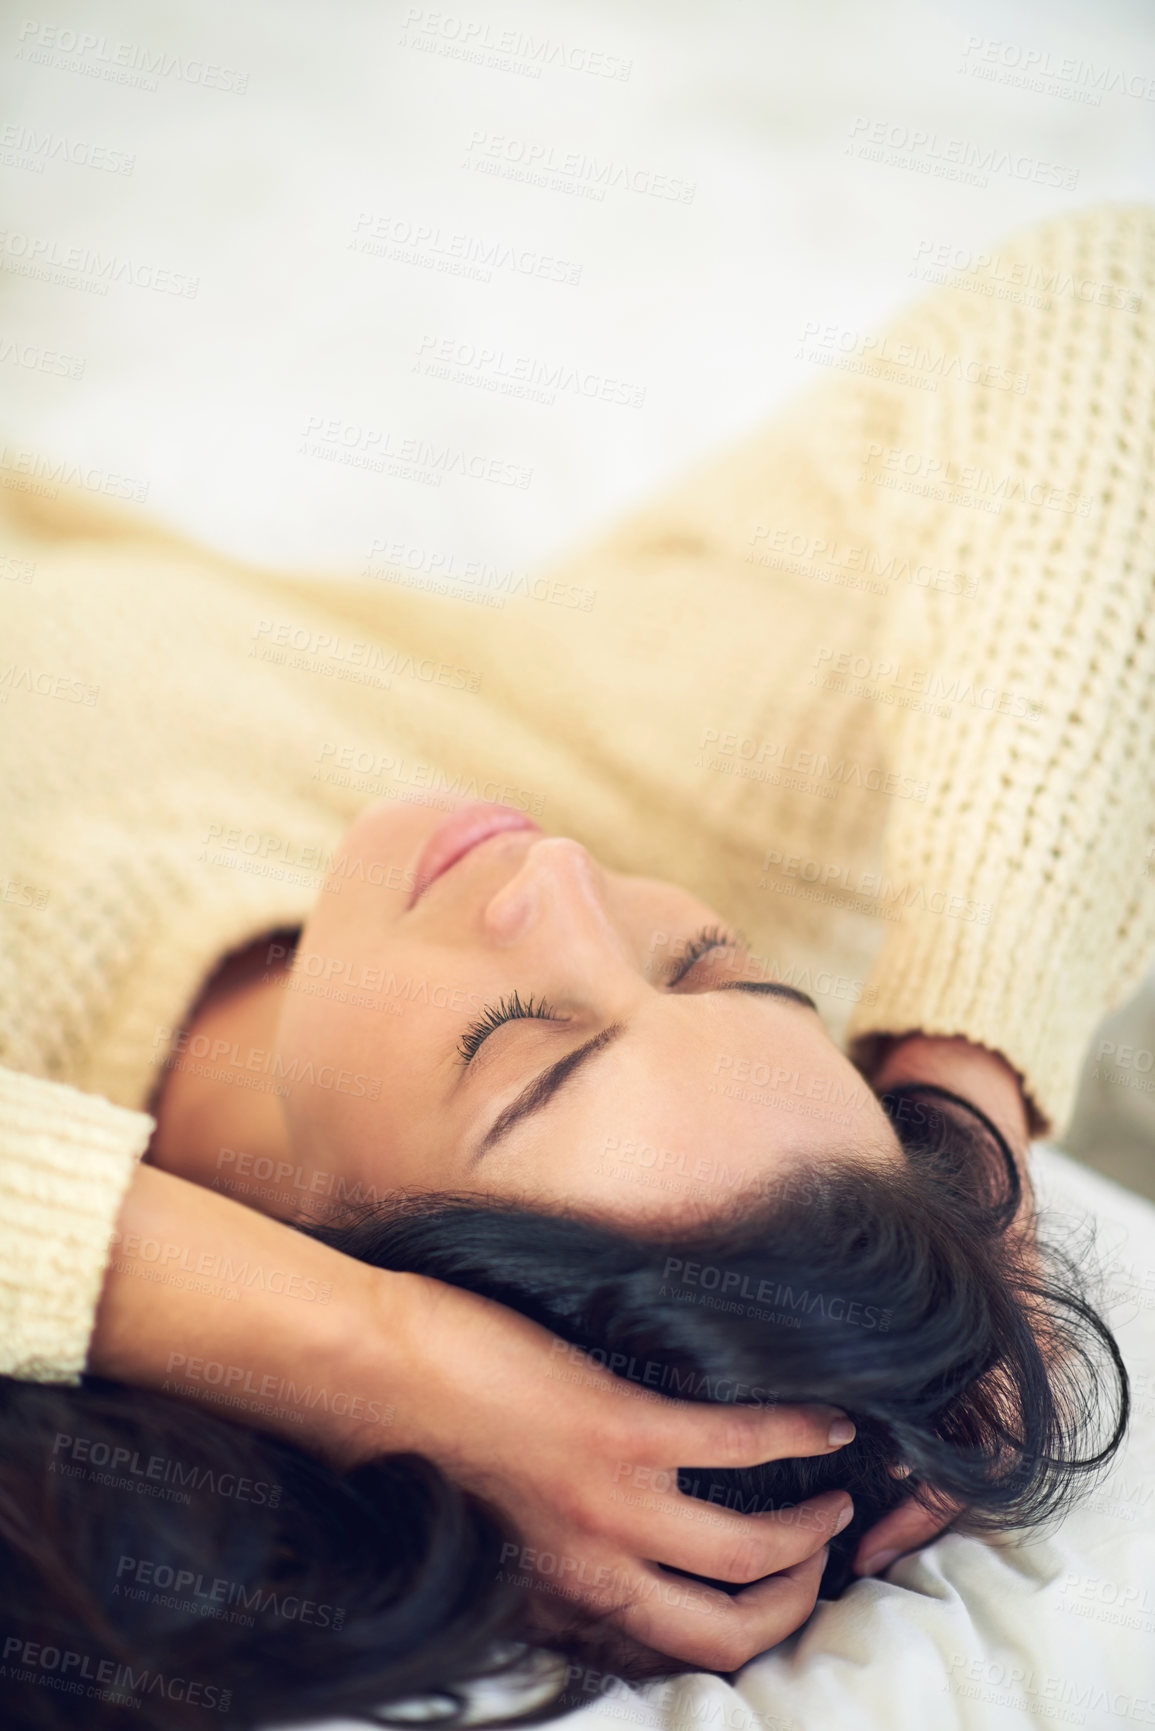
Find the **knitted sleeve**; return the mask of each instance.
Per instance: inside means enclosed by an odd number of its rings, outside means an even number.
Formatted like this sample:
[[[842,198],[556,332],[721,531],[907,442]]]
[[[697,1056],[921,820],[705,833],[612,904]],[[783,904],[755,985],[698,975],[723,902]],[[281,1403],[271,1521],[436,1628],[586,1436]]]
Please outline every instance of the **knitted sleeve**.
[[[889,422],[867,441],[861,488],[893,506],[912,550],[932,568],[960,570],[966,581],[910,597],[905,636],[887,676],[909,706],[899,747],[903,769],[928,783],[929,801],[890,813],[884,846],[886,874],[917,889],[901,923],[890,927],[849,1032],[852,1052],[867,1063],[875,1036],[913,1031],[962,1036],[1002,1053],[1025,1081],[1038,1130],[1061,1130],[1070,1113],[1082,1054],[1097,1022],[1150,962],[1155,939],[1155,211],[1104,206],[1036,228],[977,268],[944,273],[950,285],[912,311],[887,342],[905,366],[889,396]],[[949,358],[931,391],[915,370],[919,356]]]
[[[84,1366],[118,1211],[154,1125],[150,1116],[114,1106],[101,1097],[0,1067],[0,1373],[31,1381],[76,1383]]]

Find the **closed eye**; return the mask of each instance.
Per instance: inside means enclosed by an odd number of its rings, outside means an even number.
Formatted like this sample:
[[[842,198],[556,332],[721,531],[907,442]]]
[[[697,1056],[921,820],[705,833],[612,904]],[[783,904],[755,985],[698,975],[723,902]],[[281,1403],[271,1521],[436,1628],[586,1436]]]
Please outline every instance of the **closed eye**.
[[[677,959],[665,982],[667,989],[675,986],[688,976],[697,963],[713,951],[726,950],[738,955],[745,951],[746,947],[735,934],[715,925],[703,929],[687,943],[685,950]],[[706,989],[713,990],[738,990],[795,1001],[817,1012],[817,1005],[809,995],[782,982],[750,979],[735,979],[721,982]]]
[[[677,985],[703,957],[712,951],[720,949],[729,949],[737,951],[741,947],[736,936],[716,925],[704,928],[688,941],[683,951],[676,959],[664,983],[668,988]]]
[[[480,1047],[489,1036],[508,1021],[523,1019],[562,1020],[553,1007],[531,995],[524,1002],[515,989],[508,997],[502,997],[496,1004],[485,1006],[480,1017],[467,1028],[460,1037],[457,1050],[464,1065],[468,1065]]]

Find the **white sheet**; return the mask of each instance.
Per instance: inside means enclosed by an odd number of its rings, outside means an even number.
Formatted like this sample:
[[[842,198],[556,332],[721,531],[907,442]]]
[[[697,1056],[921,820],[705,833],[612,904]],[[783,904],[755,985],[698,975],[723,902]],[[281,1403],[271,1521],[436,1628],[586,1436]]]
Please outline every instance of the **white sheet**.
[[[828,373],[797,355],[810,320],[869,336],[926,287],[927,249],[993,250],[1013,229],[1101,199],[1155,199],[1155,13],[1143,0],[735,0],[245,0],[54,0],[50,8],[11,9],[0,30],[0,243],[0,469],[27,452],[133,480],[158,518],[243,557],[357,573],[383,562],[382,542],[418,577],[482,563],[523,575],[766,419],[784,399]],[[363,465],[390,435],[533,472],[524,489],[457,470],[415,477]],[[866,122],[897,142],[887,161],[859,149]],[[420,370],[445,344],[466,358],[437,372]],[[305,436],[316,417],[338,424],[333,442]],[[550,156],[558,168],[536,185],[525,173]],[[494,246],[499,262],[453,273]],[[44,266],[80,253],[79,273]],[[519,394],[519,362],[540,390]],[[962,172],[962,157],[999,165]]]

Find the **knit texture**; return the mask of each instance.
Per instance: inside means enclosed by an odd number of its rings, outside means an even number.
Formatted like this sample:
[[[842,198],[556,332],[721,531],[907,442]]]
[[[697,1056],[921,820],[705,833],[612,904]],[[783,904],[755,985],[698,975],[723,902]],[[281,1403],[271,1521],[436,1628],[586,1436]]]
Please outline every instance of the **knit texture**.
[[[103,1098],[0,1068],[0,1194],[3,1198],[2,1253],[0,1257],[0,1374],[35,1380],[77,1382],[84,1364],[119,1204],[154,1124],[149,1116],[115,1107]]]
[[[348,579],[255,572],[7,474],[0,509],[2,584],[0,791],[15,817],[0,845],[0,1063],[137,1110],[147,1107],[174,1029],[225,951],[308,915],[344,827],[373,800],[500,799],[583,841],[608,867],[681,881],[744,931],[768,973],[815,995],[833,1033],[866,1059],[877,1036],[917,1029],[966,1036],[1004,1054],[1024,1080],[1038,1130],[1063,1128],[1087,1038],[1155,949],[1152,434],[1155,387],[1155,214],[1107,207],[1064,217],[1013,241],[984,269],[955,277],[878,334],[821,332],[799,351],[824,376],[761,433],[523,592],[464,583],[453,597],[427,593],[386,556]],[[84,1290],[95,1293],[126,1171],[70,1132],[57,1142],[74,1166],[45,1163],[45,1205],[17,1260],[24,1309],[54,1316],[61,1249],[50,1201],[82,1173],[108,1200],[85,1230]],[[72,1373],[78,1333],[47,1321],[35,1374]],[[0,1187],[25,1182],[24,1142],[7,1161],[8,1109],[0,1113]],[[5,1209],[0,1262],[12,1264]]]

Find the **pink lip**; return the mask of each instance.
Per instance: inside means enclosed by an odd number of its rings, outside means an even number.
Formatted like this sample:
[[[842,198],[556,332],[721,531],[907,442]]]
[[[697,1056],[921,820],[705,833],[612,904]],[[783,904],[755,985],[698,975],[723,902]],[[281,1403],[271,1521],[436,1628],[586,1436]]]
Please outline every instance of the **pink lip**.
[[[473,802],[451,816],[435,830],[428,840],[418,860],[415,872],[415,887],[409,903],[411,908],[434,881],[480,844],[500,833],[541,829],[532,819],[508,808],[484,802]]]

